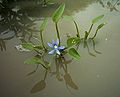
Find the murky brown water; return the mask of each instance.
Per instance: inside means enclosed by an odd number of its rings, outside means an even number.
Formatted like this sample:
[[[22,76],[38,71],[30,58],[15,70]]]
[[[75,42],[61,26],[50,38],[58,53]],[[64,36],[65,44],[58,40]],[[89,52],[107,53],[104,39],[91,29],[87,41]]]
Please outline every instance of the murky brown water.
[[[79,25],[82,35],[84,31],[87,30],[91,23],[91,19],[104,13],[105,17],[103,21],[107,22],[107,25],[101,30],[96,38],[97,43],[95,48],[102,54],[98,54],[93,50],[91,45],[89,44],[90,52],[96,55],[96,57],[90,56],[86,48],[80,47],[79,51],[81,55],[81,59],[78,61],[74,60],[69,64],[67,66],[67,71],[69,75],[66,74],[67,77],[71,78],[74,83],[72,86],[66,85],[66,80],[58,81],[55,75],[48,74],[45,80],[46,86],[43,80],[44,80],[45,71],[40,65],[37,71],[33,74],[29,76],[26,75],[36,68],[36,65],[25,65],[24,60],[34,55],[34,53],[24,52],[20,52],[15,49],[15,45],[19,45],[20,41],[16,37],[9,40],[5,40],[7,48],[7,51],[0,51],[0,97],[120,97],[120,76],[119,78],[120,72],[120,43],[119,45],[120,37],[120,6],[115,6],[118,11],[114,10],[110,10],[107,6],[107,0],[103,0],[103,4],[99,1],[93,0],[68,0],[64,1],[60,1],[66,3],[65,14],[69,14],[73,16]],[[38,19],[32,27],[38,29],[39,29],[40,19],[46,16],[49,17],[52,13],[57,7],[57,5],[52,6],[40,9],[40,6],[33,9],[26,5],[24,5],[23,10],[25,10],[32,19]],[[72,23],[64,20],[59,23],[62,39],[62,44],[65,45],[64,41],[66,41],[66,33],[71,33],[71,35],[74,35],[75,29]],[[49,23],[47,28],[44,34],[44,38],[46,39],[46,43],[56,37],[54,25],[49,18]],[[118,0],[108,0],[114,4]],[[36,85],[39,91],[32,88]],[[64,72],[62,69],[61,74],[65,77]],[[52,64],[53,71],[55,71],[54,64]],[[0,38],[3,38],[1,34]],[[9,37],[12,33],[11,31]],[[1,27],[1,31],[3,30]],[[37,91],[36,93],[33,92]]]

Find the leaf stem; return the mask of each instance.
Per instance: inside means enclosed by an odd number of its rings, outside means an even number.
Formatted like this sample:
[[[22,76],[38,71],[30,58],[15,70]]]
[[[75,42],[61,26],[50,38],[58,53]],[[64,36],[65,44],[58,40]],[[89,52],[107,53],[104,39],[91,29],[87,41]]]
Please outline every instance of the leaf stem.
[[[59,47],[60,45],[60,41],[61,43],[60,36],[58,26],[58,25],[59,24],[55,23],[56,30],[57,32],[57,36],[59,40]]]
[[[80,37],[80,34],[78,25],[77,24],[75,20],[74,23],[74,24],[76,28],[77,33],[77,37],[81,38]]]
[[[94,39],[95,38],[99,29],[97,29],[93,37],[91,38]]]
[[[87,39],[93,27],[93,23],[92,23],[87,34],[86,39]]]

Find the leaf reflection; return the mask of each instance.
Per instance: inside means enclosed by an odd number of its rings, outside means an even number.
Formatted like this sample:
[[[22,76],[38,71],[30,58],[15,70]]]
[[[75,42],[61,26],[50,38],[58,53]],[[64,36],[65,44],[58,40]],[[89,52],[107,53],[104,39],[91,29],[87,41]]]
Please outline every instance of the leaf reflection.
[[[56,59],[58,62],[56,65],[57,71],[56,70],[57,74],[57,77],[59,74],[58,80],[62,81],[64,78],[64,80],[66,84],[68,86],[76,90],[78,89],[78,87],[74,82],[72,79],[72,78],[68,72],[68,68],[67,65],[72,62],[73,59],[69,60],[67,60],[62,56]],[[63,69],[64,73],[62,74],[61,75],[62,70],[60,69]],[[58,67],[57,68],[57,66],[58,66]],[[68,88],[69,87],[67,87],[67,88]]]
[[[47,69],[44,76],[44,79],[40,81],[34,85],[30,92],[32,93],[36,93],[41,91],[45,89],[46,85],[45,78],[46,80],[47,74]]]
[[[91,47],[90,43],[91,45],[92,43],[92,48],[95,53],[100,54],[101,54],[101,52],[97,50],[96,49],[96,43],[94,39],[95,38],[90,38],[87,40],[86,41],[83,37],[81,40],[81,45],[82,44],[84,48],[86,48],[89,54],[90,55],[94,57],[96,57],[96,56],[93,52],[92,53],[90,49]],[[77,51],[79,49],[80,45],[80,44],[77,44]]]
[[[78,86],[74,83],[70,75],[71,74],[65,73],[64,78],[65,81],[67,85],[68,85],[72,88],[78,90]]]
[[[2,39],[0,39],[0,45],[1,51],[6,51],[6,45],[4,40]]]
[[[49,73],[52,75],[50,76],[55,76],[55,78],[59,81],[65,82],[67,88],[69,92],[71,92],[69,88],[70,87],[73,89],[78,90],[78,87],[73,80],[71,76],[68,72],[68,66],[67,68],[68,64],[70,64],[71,63],[73,59],[67,60],[66,60],[64,56],[60,55],[62,56],[56,56],[55,59],[55,64],[56,68],[55,71],[51,71],[50,69],[46,69],[46,71],[44,75],[44,78],[38,82],[34,85],[30,92],[32,93],[36,93],[41,91],[45,89],[46,85],[46,82],[45,82],[48,72],[49,70]],[[30,75],[34,73],[35,73],[38,68],[38,65],[35,70],[29,73],[28,75]]]
[[[46,84],[44,80],[42,80],[36,84],[35,85],[31,90],[31,93],[36,93],[42,91],[44,88],[45,90]]]

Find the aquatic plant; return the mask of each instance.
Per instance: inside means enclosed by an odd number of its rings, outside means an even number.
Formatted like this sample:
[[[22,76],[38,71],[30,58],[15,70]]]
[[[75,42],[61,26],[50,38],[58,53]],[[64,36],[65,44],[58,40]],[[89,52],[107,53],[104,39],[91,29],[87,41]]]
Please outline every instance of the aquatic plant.
[[[43,47],[45,51],[47,51],[46,47],[45,47],[43,38],[43,34],[42,34],[44,30],[47,25],[48,19],[47,18],[45,19],[44,20],[40,27],[40,36],[42,44]]]
[[[79,27],[77,23],[72,16],[67,16],[67,15],[63,17],[65,20],[68,20],[73,22],[76,29],[76,34],[77,32],[76,36],[80,38],[80,34]]]
[[[58,26],[58,23],[62,16],[65,8],[65,4],[61,4],[57,10],[53,13],[52,18],[52,19],[55,24],[57,35],[57,36],[59,40],[59,44],[60,46],[61,39],[60,38],[60,34]]]
[[[52,16],[52,21],[54,22],[56,30],[57,38],[56,36],[57,41],[52,40],[51,39],[52,43],[49,42],[45,43],[44,40],[45,40],[43,36],[43,32],[44,32],[48,22],[48,20],[46,17],[43,21],[40,26],[39,34],[40,35],[34,38],[38,40],[38,43],[28,42],[24,42],[22,43],[22,47],[31,51],[37,52],[35,53],[37,54],[33,57],[28,59],[23,63],[28,64],[37,64],[37,66],[35,70],[33,72],[29,73],[29,75],[37,71],[38,65],[43,65],[41,66],[45,68],[45,70],[50,70],[50,67],[53,59],[56,60],[56,59],[60,60],[62,59],[63,61],[60,61],[60,64],[64,61],[64,55],[70,55],[73,61],[73,59],[80,60],[80,56],[81,57],[78,51],[79,45],[81,45],[83,43],[86,48],[87,46],[88,51],[90,55],[94,56],[96,55],[92,54],[89,50],[89,47],[87,43],[88,39],[89,40],[93,43],[93,49],[95,52],[101,54],[95,48],[95,41],[94,41],[96,36],[97,36],[99,30],[103,27],[104,27],[105,23],[102,23],[98,25],[94,34],[91,38],[89,35],[91,34],[93,26],[99,22],[104,16],[105,15],[101,15],[93,19],[89,29],[87,30],[89,31],[85,31],[85,34],[83,38],[80,34],[79,27],[79,26],[75,20],[72,16],[66,16],[62,17],[64,12],[65,6],[65,4],[61,4],[55,11]],[[62,46],[59,28],[58,24],[61,18],[69,20],[73,22],[76,30],[76,35],[71,37],[72,36],[68,37],[67,41],[66,46]],[[70,79],[71,79],[69,75],[69,74],[66,73],[66,75],[64,77],[65,80]],[[46,54],[48,57],[50,53],[51,54],[51,58],[49,59],[46,58]],[[77,89],[77,86],[74,85],[73,87]],[[50,47],[51,49],[51,50],[49,49]],[[51,59],[52,57],[52,60],[49,60]],[[67,83],[70,84],[72,83]]]
[[[92,20],[92,23],[88,31],[85,31],[85,34],[84,39],[86,40],[90,34],[93,27],[96,23],[104,17],[104,15],[101,15],[97,17]],[[95,35],[93,37],[94,39],[97,34],[98,30],[104,26],[103,24],[100,24],[96,31]]]
[[[101,15],[93,19],[89,29],[88,30],[88,31],[83,32],[85,33],[83,38],[79,29],[79,25],[78,25],[76,20],[71,16],[63,16],[64,11],[65,7],[65,4],[61,4],[58,8],[59,9],[56,9],[51,18],[54,23],[56,30],[57,37],[55,39],[51,39],[52,43],[50,42],[45,42],[45,40],[43,36],[43,32],[44,32],[48,23],[48,19],[46,17],[43,21],[40,26],[39,32],[37,36],[32,35],[32,38],[38,41],[36,42],[28,41],[30,42],[25,41],[20,45],[24,50],[28,51],[32,51],[36,53],[36,55],[32,57],[27,59],[24,63],[27,64],[32,64],[36,65],[36,68],[31,72],[27,75],[30,75],[36,72],[38,68],[39,65],[41,65],[45,70],[46,71],[43,79],[35,84],[31,90],[31,93],[36,93],[45,89],[46,85],[45,79],[46,79],[48,73],[50,73],[52,76],[55,75],[58,81],[64,81],[68,90],[69,90],[70,92],[69,87],[74,89],[76,90],[79,88],[74,82],[72,78],[68,72],[67,68],[68,64],[72,62],[73,59],[80,60],[81,56],[78,50],[79,46],[79,45],[84,44],[84,47],[86,47],[90,55],[95,56],[95,55],[90,52],[88,44],[88,41],[91,41],[93,45],[93,49],[96,53],[100,54],[100,52],[96,50],[95,45],[95,39],[97,35],[99,30],[104,27],[106,23],[102,23],[98,25],[92,37],[90,35],[94,26],[96,27],[95,23],[96,25],[102,18],[103,20],[104,15]],[[66,41],[66,46],[62,46],[61,43],[62,45],[60,34],[58,23],[59,23],[60,19],[64,19],[72,21],[76,30],[75,32],[75,36],[69,36],[67,40]],[[56,70],[54,73],[51,69],[51,63],[52,65],[54,61],[55,62]],[[66,59],[65,55],[66,56],[70,57],[70,60],[66,60]],[[3,42],[0,42],[0,45],[3,45]],[[57,41],[53,41],[56,39],[57,39]],[[61,68],[62,70],[62,75],[61,72]],[[5,49],[5,46],[4,47]]]

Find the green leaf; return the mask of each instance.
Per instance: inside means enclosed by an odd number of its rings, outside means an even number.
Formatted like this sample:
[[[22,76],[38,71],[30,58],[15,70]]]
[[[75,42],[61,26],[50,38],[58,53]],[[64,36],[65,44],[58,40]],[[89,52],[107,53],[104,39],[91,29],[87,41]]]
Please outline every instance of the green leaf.
[[[78,52],[73,48],[69,49],[69,52],[68,53],[75,59],[79,60],[80,58],[80,56]]]
[[[31,43],[22,43],[23,48],[30,50],[34,50],[34,45]]]
[[[97,29],[101,29],[105,24],[106,26],[106,23],[104,23],[100,24],[97,28]]]
[[[30,50],[42,50],[43,48],[43,47],[39,45],[35,45],[31,43],[22,43],[23,48]]]
[[[41,56],[37,55],[33,57],[28,59],[25,61],[24,60],[24,64],[40,64],[41,65],[46,69],[50,68],[50,63],[47,63],[41,59]]]
[[[34,45],[34,50],[42,50],[44,48],[42,46],[38,45]]]
[[[40,32],[41,32],[46,28],[48,21],[48,20],[49,19],[45,18],[40,27]]]
[[[64,19],[70,21],[74,21],[74,18],[71,16],[66,15],[66,16],[63,17]]]
[[[74,45],[75,45],[80,42],[80,38],[74,37],[73,38],[69,38],[67,41],[67,46],[70,47]]]
[[[45,64],[41,59],[40,57],[36,56],[33,57],[28,59],[23,63],[26,64]]]
[[[92,24],[95,24],[96,23],[104,17],[104,15],[101,15],[97,17],[92,20]]]
[[[56,23],[58,22],[61,17],[63,13],[65,8],[65,4],[61,4],[58,8],[53,14],[52,16],[52,20]]]

